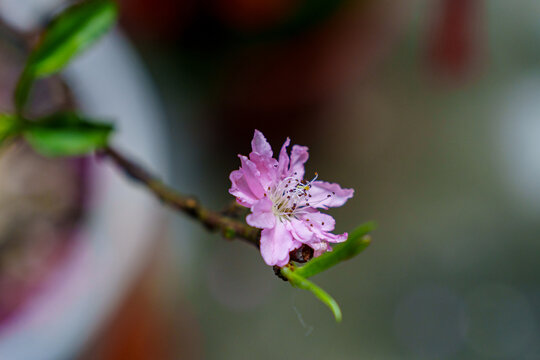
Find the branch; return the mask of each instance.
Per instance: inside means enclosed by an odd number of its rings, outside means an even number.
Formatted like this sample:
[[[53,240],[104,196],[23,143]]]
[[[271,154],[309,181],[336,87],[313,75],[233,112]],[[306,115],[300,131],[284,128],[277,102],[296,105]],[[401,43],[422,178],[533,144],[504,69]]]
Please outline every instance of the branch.
[[[132,180],[144,186],[165,204],[175,209],[184,213],[198,221],[210,231],[220,232],[225,238],[230,239],[238,238],[258,247],[259,248],[260,230],[215,211],[206,208],[198,202],[196,198],[184,195],[167,186],[155,176],[127,158],[111,147],[107,147],[99,154],[108,158]]]

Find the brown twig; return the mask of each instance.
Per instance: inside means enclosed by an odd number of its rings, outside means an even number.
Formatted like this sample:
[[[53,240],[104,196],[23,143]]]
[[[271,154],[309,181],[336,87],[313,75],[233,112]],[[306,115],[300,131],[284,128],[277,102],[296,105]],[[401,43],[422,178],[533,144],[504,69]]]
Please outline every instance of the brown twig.
[[[231,239],[237,238],[259,247],[260,230],[215,211],[210,210],[201,205],[196,198],[181,194],[166,185],[156,177],[111,147],[107,147],[100,153],[111,160],[130,178],[146,187],[158,198],[164,203],[175,209],[184,213],[197,220],[209,230],[219,232],[226,238]]]

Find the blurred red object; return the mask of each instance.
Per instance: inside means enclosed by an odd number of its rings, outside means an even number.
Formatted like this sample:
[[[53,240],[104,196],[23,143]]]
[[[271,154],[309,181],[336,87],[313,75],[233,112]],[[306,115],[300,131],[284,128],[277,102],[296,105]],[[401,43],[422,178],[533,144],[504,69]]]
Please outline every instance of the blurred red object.
[[[299,36],[278,43],[270,44],[263,48],[250,49],[239,55],[230,72],[231,78],[228,82],[231,87],[227,93],[227,102],[235,107],[265,110],[311,105],[338,95],[342,89],[355,82],[369,69],[383,49],[387,48],[390,39],[400,14],[394,12],[400,6],[379,6],[375,0],[344,5],[333,17],[316,28]]]
[[[222,76],[222,90],[218,105],[221,130],[231,136],[251,127],[254,118],[263,125],[270,137],[273,133],[280,134],[286,127],[291,132],[298,132],[312,125],[317,118],[317,114],[344,96],[366,76],[389,50],[399,34],[399,30],[407,13],[404,8],[408,1],[389,2],[367,1],[348,2],[339,8],[333,16],[299,35],[257,46],[247,47],[236,52],[226,64],[227,68]]]
[[[480,16],[481,0],[442,0],[440,14],[436,16],[432,31],[429,32],[431,37],[428,52],[430,64],[437,74],[458,79],[470,73],[473,69],[480,50],[479,32]]]

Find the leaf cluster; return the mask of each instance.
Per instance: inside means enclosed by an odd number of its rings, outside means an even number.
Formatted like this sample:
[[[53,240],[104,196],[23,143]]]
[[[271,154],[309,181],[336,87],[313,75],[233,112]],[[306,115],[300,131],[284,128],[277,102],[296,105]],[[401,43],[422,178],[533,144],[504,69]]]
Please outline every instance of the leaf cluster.
[[[82,155],[107,146],[109,138],[113,130],[113,126],[102,121],[90,119],[73,112],[68,113],[64,112],[52,114],[42,118],[30,119],[25,116],[25,109],[30,98],[33,86],[37,80],[53,75],[61,71],[74,59],[101,38],[115,23],[117,16],[117,6],[112,0],[88,0],[74,5],[68,8],[51,21],[43,33],[39,42],[30,55],[19,79],[14,94],[15,114],[0,114],[0,143],[13,138],[22,137],[38,152],[47,156],[71,156]]]

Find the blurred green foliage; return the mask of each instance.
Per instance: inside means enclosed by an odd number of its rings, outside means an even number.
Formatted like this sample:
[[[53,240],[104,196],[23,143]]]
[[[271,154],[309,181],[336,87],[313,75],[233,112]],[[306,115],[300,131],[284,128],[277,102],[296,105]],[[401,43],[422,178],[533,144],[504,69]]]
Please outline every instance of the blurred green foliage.
[[[115,3],[109,0],[91,0],[73,6],[69,8],[52,21],[43,34],[41,40],[30,56],[18,83],[15,93],[15,102],[17,110],[21,111],[27,102],[32,85],[35,79],[55,74],[64,68],[70,61],[97,41],[101,36],[107,32],[116,21],[117,9]]]

